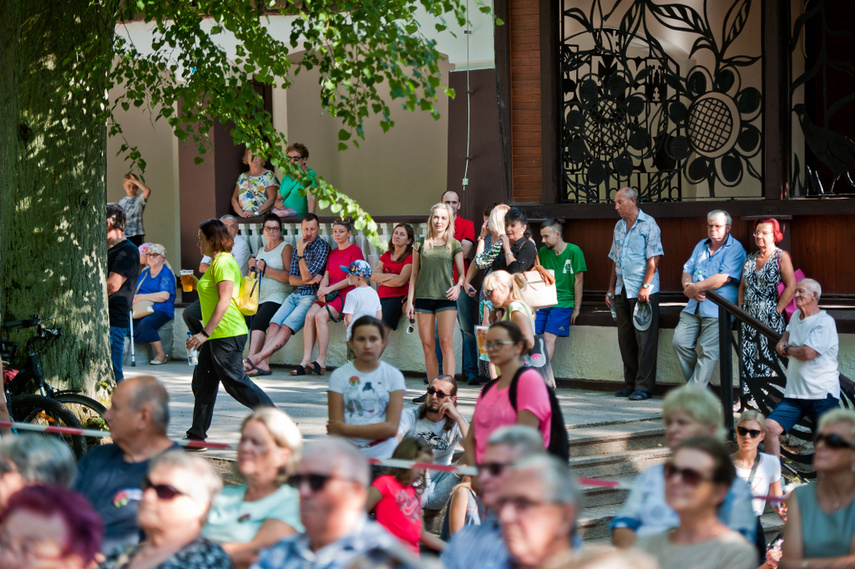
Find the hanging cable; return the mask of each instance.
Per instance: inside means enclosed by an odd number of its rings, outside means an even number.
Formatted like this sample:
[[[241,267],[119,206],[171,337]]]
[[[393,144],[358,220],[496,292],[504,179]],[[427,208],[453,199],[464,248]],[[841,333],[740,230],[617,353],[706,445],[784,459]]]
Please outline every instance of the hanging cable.
[[[462,180],[462,190],[464,202],[464,211],[468,201],[467,188],[469,184],[468,173],[470,159],[471,137],[471,98],[470,73],[471,69],[470,48],[470,41],[472,33],[469,6],[469,0],[467,0],[466,7],[467,18],[464,33],[466,37],[466,84],[467,118],[466,148],[464,173]]]

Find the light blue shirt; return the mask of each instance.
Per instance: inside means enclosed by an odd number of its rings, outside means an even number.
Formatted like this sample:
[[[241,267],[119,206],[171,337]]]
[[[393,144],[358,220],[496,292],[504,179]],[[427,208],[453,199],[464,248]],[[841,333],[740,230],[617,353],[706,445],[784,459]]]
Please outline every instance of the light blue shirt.
[[[747,253],[741,243],[728,234],[726,241],[715,253],[710,254],[710,238],[701,240],[695,247],[690,258],[683,266],[683,272],[691,274],[693,283],[697,283],[717,274],[724,274],[731,277],[731,281],[713,291],[734,304],[738,301],[738,286]],[[700,316],[718,318],[718,306],[708,300],[700,302],[690,298],[684,312]]]
[[[652,217],[639,210],[639,214],[631,229],[627,232],[625,219],[619,220],[615,226],[612,246],[608,256],[616,265],[616,281],[615,294],[619,294],[625,285],[627,298],[636,298],[643,281],[648,258],[665,255],[662,247],[660,229]],[[659,293],[659,273],[657,268],[653,276],[651,294]]]

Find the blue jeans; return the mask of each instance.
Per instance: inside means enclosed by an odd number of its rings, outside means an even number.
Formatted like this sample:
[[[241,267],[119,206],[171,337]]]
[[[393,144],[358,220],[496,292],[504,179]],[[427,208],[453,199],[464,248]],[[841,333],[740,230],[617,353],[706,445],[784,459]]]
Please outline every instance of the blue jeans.
[[[130,335],[130,328],[114,327],[110,326],[110,341],[112,365],[115,379],[117,383],[124,379],[123,372],[124,339]]]
[[[478,376],[478,355],[477,342],[474,331],[475,322],[474,314],[477,301],[461,290],[457,300],[457,315],[463,341],[463,352],[462,369],[466,380],[476,380]],[[437,358],[440,370],[442,370],[442,356],[439,343],[438,335],[435,331],[436,338],[435,342]]]

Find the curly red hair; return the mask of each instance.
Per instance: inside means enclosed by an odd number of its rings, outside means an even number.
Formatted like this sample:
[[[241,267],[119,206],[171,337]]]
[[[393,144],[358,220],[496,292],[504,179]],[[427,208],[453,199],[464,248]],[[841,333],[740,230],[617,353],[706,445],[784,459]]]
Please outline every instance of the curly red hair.
[[[758,225],[763,224],[768,224],[772,225],[773,229],[773,237],[776,244],[783,240],[783,234],[781,230],[780,225],[777,219],[770,217],[765,217],[758,219],[754,222],[753,229],[756,231]]]

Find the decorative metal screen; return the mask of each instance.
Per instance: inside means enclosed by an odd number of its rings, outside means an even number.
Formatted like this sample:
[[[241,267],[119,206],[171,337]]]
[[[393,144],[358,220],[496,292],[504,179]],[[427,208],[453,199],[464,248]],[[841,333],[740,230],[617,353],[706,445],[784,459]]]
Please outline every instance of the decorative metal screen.
[[[855,91],[855,68],[852,63],[855,50],[855,4],[850,0],[799,0],[792,5],[792,25],[790,39],[790,60],[792,81],[790,95],[792,146],[790,191],[792,197],[855,194]]]
[[[610,200],[616,190],[627,185],[636,187],[642,201],[676,201],[721,197],[758,197],[762,195],[762,114],[760,44],[761,15],[759,2],[753,9],[751,0],[656,3],[650,0],[565,0],[561,18],[562,150],[563,201],[593,204]],[[746,33],[747,28],[756,29],[755,38]]]

